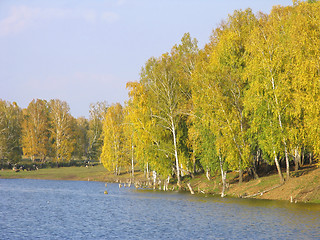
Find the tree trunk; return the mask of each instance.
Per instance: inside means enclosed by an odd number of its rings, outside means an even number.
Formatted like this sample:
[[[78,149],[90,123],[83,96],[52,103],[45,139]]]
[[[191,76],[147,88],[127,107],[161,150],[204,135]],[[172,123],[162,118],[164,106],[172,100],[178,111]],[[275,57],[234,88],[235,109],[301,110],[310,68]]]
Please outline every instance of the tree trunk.
[[[175,127],[172,119],[171,118],[172,130],[174,145],[174,152],[176,163],[177,179],[177,184],[179,188],[180,190],[181,188],[180,171],[178,156],[177,149],[176,135],[175,131]]]
[[[259,177],[256,171],[255,166],[251,168],[253,173],[254,179],[259,179]]]
[[[210,177],[209,168],[207,166],[206,171],[206,176],[209,181],[210,181]]]
[[[221,197],[224,197],[225,196],[226,182],[226,171],[223,170],[223,162],[221,156],[219,155],[220,166],[222,181],[222,186],[223,184],[222,188]]]
[[[285,152],[286,168],[286,180],[289,180],[290,176],[290,167],[288,153],[286,143],[286,141],[284,141],[285,148]]]
[[[275,162],[279,176],[280,180],[280,183],[283,183],[284,181],[284,179],[282,175],[280,166],[278,160],[277,156],[275,152],[274,150],[274,152]]]
[[[149,166],[147,161],[146,172],[147,170],[147,179],[149,180],[150,179]]]
[[[240,185],[243,181],[243,171],[240,165],[239,168],[239,183]]]
[[[134,147],[132,144],[132,160],[131,158],[132,170],[131,168],[132,172],[132,178],[134,178]]]
[[[157,174],[156,171],[153,170],[153,189],[157,188],[156,187]]]
[[[286,141],[284,136],[283,138],[283,142],[285,149],[286,168],[286,174],[287,180],[289,179],[290,175],[289,176],[290,171],[289,166],[290,168],[289,163],[289,161],[287,149],[287,146]],[[272,85],[274,92],[275,101],[277,106],[279,105],[278,102],[277,97],[275,91],[276,87],[275,86],[274,79],[272,76]],[[284,132],[282,124],[281,115],[279,111],[278,115],[278,119],[280,128],[282,133]]]
[[[303,166],[305,161],[305,150],[304,146],[301,150],[301,154],[300,161],[301,159],[300,166]]]
[[[310,153],[309,156],[309,162],[311,166],[312,163],[312,153]]]
[[[195,175],[196,171],[196,161],[195,150],[193,150],[193,172]]]
[[[253,167],[252,169],[254,177],[254,179],[259,179],[259,177],[257,173],[257,168],[256,166],[259,161],[260,151],[258,150],[257,152],[256,159],[253,163]]]
[[[299,169],[299,163],[301,158],[300,157],[299,152],[297,147],[295,150],[294,163],[295,161],[295,171],[296,173]]]
[[[170,180],[170,176],[167,176],[169,177],[165,180],[164,181],[164,191],[168,191],[168,187]]]

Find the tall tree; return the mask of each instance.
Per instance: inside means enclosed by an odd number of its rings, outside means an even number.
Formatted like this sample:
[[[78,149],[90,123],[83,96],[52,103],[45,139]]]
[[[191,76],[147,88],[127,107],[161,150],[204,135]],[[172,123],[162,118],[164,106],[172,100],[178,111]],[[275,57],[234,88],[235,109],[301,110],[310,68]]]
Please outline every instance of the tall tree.
[[[113,171],[115,175],[120,174],[121,167],[127,167],[130,163],[130,159],[125,153],[125,144],[123,128],[124,128],[123,121],[123,107],[118,103],[110,106],[107,111],[103,125],[103,135],[104,139],[103,144],[101,156],[101,160],[105,168],[109,170],[109,171]]]
[[[73,154],[74,156],[80,160],[88,156],[89,141],[88,136],[89,124],[87,119],[83,117],[78,117],[80,118],[74,119],[74,128],[75,138],[76,142],[75,147]]]
[[[70,109],[68,105],[65,101],[60,100],[56,99],[55,100],[51,100],[49,104],[50,108],[51,130],[52,141],[53,143],[52,147],[54,152],[55,161],[59,162],[70,161],[74,150],[75,144],[75,139],[73,134],[73,130],[72,126],[73,122],[73,118],[70,113]]]
[[[180,102],[180,118],[178,123],[179,127],[177,133],[178,147],[180,159],[181,168],[184,173],[189,172],[196,172],[196,155],[194,151],[196,151],[196,149],[192,147],[198,145],[194,142],[195,138],[189,138],[192,134],[191,132],[189,135],[189,129],[192,129],[193,121],[193,116],[192,112],[193,108],[192,95],[192,80],[193,74],[198,58],[199,48],[198,50],[197,40],[194,38],[192,39],[189,33],[185,33],[181,39],[181,43],[174,46],[171,51],[171,55],[173,59],[174,67],[174,71],[176,72],[176,76],[182,95],[183,101]]]
[[[247,133],[248,125],[247,120],[244,114],[244,96],[247,86],[247,80],[245,77],[245,70],[246,64],[245,59],[247,39],[256,20],[250,9],[243,11],[235,11],[233,15],[230,15],[227,21],[222,23],[213,33],[210,43],[200,52],[198,64],[194,74],[193,83],[193,91],[194,113],[195,116],[194,123],[200,134],[200,153],[202,153],[204,168],[214,170],[220,168],[223,184],[225,184],[226,174],[226,166],[233,170],[239,170],[239,182],[242,183],[242,170],[249,166],[249,143],[247,139]],[[224,189],[221,194],[224,195]]]
[[[22,140],[23,147],[23,151],[24,155],[30,157],[34,161],[37,157],[43,162],[48,155],[49,147],[49,112],[46,100],[36,99],[38,100],[33,100],[29,103],[28,108],[24,112],[23,130],[22,128],[23,135]]]
[[[319,14],[320,8],[320,1],[314,1],[302,2],[298,1],[295,5],[290,16],[290,22],[287,23],[288,27],[288,39],[290,40],[286,47],[290,53],[290,64],[286,70],[287,74],[292,78],[293,92],[293,106],[290,110],[290,115],[293,120],[290,129],[291,139],[292,137],[291,145],[295,156],[299,158],[301,149],[307,148],[318,156],[320,152],[319,124],[320,118],[320,98],[320,84],[318,80],[320,75],[320,18]],[[297,167],[297,159],[295,162]]]
[[[199,135],[199,140],[200,144],[198,152],[202,165],[207,172],[210,170],[214,172],[219,169],[221,172],[221,177],[223,185],[221,196],[225,196],[227,166],[226,163],[226,158],[231,146],[229,146],[230,142],[225,141],[231,139],[223,137],[228,134],[229,129],[225,127],[226,123],[225,118],[218,118],[222,115],[224,108],[221,107],[223,98],[219,88],[217,87],[216,74],[209,69],[210,57],[214,47],[214,43],[213,41],[200,53],[201,57],[198,63],[193,80],[194,80],[193,93],[192,95],[194,104],[194,111],[197,121],[194,121],[194,125]]]
[[[126,86],[129,91],[129,99],[126,105],[125,124],[131,126],[132,136],[132,143],[135,148],[134,151],[135,160],[136,160],[142,169],[144,169],[147,176],[149,179],[150,160],[152,161],[153,157],[152,146],[155,141],[153,141],[154,137],[153,138],[152,130],[154,123],[152,120],[147,96],[146,91],[142,84],[138,82],[128,82]]]
[[[142,83],[146,86],[149,95],[150,103],[152,103],[151,110],[151,117],[158,123],[156,123],[159,130],[159,137],[170,139],[170,133],[173,146],[167,142],[163,141],[161,143],[158,147],[159,150],[164,152],[167,159],[170,163],[174,158],[176,174],[179,187],[181,182],[180,175],[180,166],[178,154],[177,135],[177,131],[180,113],[179,110],[179,102],[183,102],[182,96],[179,88],[179,84],[175,76],[172,59],[169,54],[165,54],[159,59],[152,58],[148,61],[142,75]],[[160,144],[160,141],[156,142]]]
[[[96,160],[100,157],[102,149],[103,142],[102,135],[103,130],[102,129],[103,121],[105,117],[108,107],[106,102],[98,102],[94,104],[90,104],[89,113],[90,113],[89,122],[89,128],[88,135],[89,141],[88,158],[91,160]]]
[[[140,82],[146,90],[151,116],[155,123],[155,128],[153,128],[157,133],[158,139],[155,143],[155,148],[161,156],[161,160],[164,161],[166,166],[174,166],[175,171],[177,178],[179,188],[181,181],[180,175],[183,168],[183,151],[183,139],[187,139],[187,133],[185,133],[186,125],[186,111],[188,103],[191,98],[190,80],[190,76],[193,65],[192,56],[197,50],[196,40],[192,40],[188,33],[182,38],[182,42],[179,46],[174,46],[171,52],[164,54],[159,58],[150,58],[142,70]]]
[[[218,91],[212,91],[215,95],[217,104],[216,119],[223,119],[222,126],[224,132],[223,137],[230,146],[227,159],[231,168],[239,170],[239,182],[242,183],[242,171],[249,165],[249,161],[248,151],[249,145],[247,140],[246,133],[248,126],[244,113],[243,101],[245,92],[247,87],[247,80],[244,75],[246,64],[245,59],[248,37],[253,26],[255,25],[256,19],[251,10],[249,9],[243,11],[235,11],[233,15],[230,15],[228,21],[221,25],[220,31],[217,31],[216,38],[217,43],[214,48],[210,56],[209,71],[216,75],[211,78],[215,79],[212,86]]]
[[[249,110],[254,116],[254,123],[261,126],[255,129],[262,130],[260,141],[260,145],[264,151],[273,157],[278,170],[280,181],[283,182],[281,171],[278,158],[284,155],[287,169],[287,180],[289,176],[288,135],[288,126],[289,122],[287,110],[292,106],[292,87],[291,80],[286,73],[286,67],[289,60],[290,56],[286,47],[286,30],[284,24],[288,15],[287,9],[281,9],[281,7],[274,7],[270,15],[261,15],[259,20],[261,24],[257,24],[251,36],[251,44],[248,45],[249,52],[248,57],[248,73],[250,81],[250,86],[247,96],[247,105]]]
[[[18,162],[21,158],[22,153],[21,148],[21,134],[22,114],[21,110],[15,102],[11,103],[6,101],[0,100],[0,158],[3,162],[5,160],[9,163],[14,163]]]

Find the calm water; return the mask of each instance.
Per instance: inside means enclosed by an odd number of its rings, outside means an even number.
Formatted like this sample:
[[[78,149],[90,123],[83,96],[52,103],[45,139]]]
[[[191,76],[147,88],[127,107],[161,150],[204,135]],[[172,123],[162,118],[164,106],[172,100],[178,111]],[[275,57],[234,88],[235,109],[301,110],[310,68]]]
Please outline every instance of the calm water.
[[[181,193],[170,193],[136,190],[132,188],[120,188],[115,184],[108,184],[108,195],[103,194],[106,189],[104,183],[96,182],[56,181],[44,180],[0,179],[0,239],[320,239],[320,205],[295,204],[273,201],[264,201],[197,196]]]

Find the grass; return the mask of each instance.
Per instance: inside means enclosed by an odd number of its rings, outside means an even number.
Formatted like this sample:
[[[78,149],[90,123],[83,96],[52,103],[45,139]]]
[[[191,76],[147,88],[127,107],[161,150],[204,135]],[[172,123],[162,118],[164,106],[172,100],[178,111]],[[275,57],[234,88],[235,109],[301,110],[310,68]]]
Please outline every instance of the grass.
[[[0,170],[0,178],[6,178],[10,179],[14,178],[33,179],[39,179],[62,180],[68,180],[91,181],[114,182],[127,182],[130,177],[130,173],[125,172],[118,176],[116,176],[112,173],[108,172],[101,164],[96,166],[84,167],[77,167],[73,166],[71,167],[49,168],[45,168],[33,171],[22,171],[16,172],[12,170]],[[135,179],[139,180],[144,178],[143,173],[139,172],[135,172]]]
[[[87,180],[102,181],[107,173],[107,172],[101,164],[97,166],[91,167],[85,168],[87,167],[72,167],[50,168],[45,168],[33,171],[23,171],[15,172],[11,170],[4,170],[0,171],[0,178],[18,178],[37,179],[41,179],[64,180]]]

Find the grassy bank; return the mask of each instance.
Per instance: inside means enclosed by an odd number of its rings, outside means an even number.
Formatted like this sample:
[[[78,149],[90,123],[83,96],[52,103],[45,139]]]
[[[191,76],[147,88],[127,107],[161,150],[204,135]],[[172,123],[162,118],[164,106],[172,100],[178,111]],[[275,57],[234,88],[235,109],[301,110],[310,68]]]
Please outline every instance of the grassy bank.
[[[296,202],[307,202],[320,203],[320,168],[314,165],[310,165],[303,168],[296,173],[292,172],[290,180],[285,182],[285,184],[274,189],[271,189],[279,185],[279,179],[277,173],[274,172],[254,180],[247,177],[242,184],[237,184],[237,173],[228,173],[228,187],[226,191],[227,196],[238,197],[254,197],[260,199],[284,200]],[[38,179],[67,180],[95,181],[112,182],[127,182],[130,178],[130,174],[126,173],[116,176],[106,170],[102,165],[91,167],[72,167],[50,168],[41,169],[34,171],[23,171],[15,172],[11,170],[4,170],[0,171],[0,178],[15,178]],[[214,194],[219,195],[221,191],[221,181],[220,177],[213,178],[209,181],[203,173],[192,178],[188,177],[183,178],[182,190],[189,191],[187,184],[190,184],[195,193],[204,194]],[[145,181],[143,173],[144,172],[135,172],[135,181]],[[173,184],[168,189],[176,187]]]
[[[130,174],[126,173],[121,174],[120,176],[116,176],[108,171],[101,165],[85,167],[71,167],[49,168],[45,168],[37,170],[31,171],[22,171],[16,172],[12,170],[0,170],[0,178],[4,178],[11,179],[15,178],[32,179],[39,179],[62,180],[68,180],[91,181],[113,182],[120,181],[124,182],[130,178]],[[143,178],[143,174],[139,172],[135,173],[135,178],[139,179]]]

